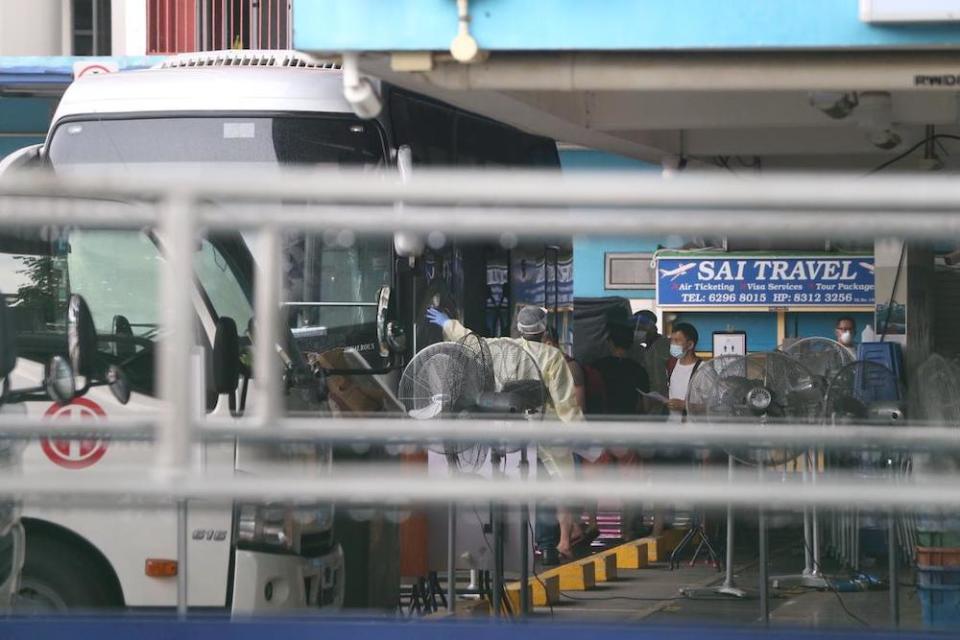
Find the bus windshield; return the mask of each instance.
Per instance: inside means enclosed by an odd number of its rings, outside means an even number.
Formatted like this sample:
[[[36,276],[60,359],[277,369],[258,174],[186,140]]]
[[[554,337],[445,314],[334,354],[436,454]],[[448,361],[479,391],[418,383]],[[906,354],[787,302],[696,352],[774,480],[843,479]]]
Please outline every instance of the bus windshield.
[[[24,233],[3,235],[0,239],[0,285],[16,321],[19,352],[22,357],[42,363],[63,351],[67,302],[71,294],[82,294],[90,308],[98,335],[99,357],[103,364],[121,364],[134,391],[151,394],[155,391],[155,349],[161,318],[159,289],[162,253],[149,232],[133,231],[72,229],[38,235]],[[193,261],[198,282],[213,314],[233,317],[243,332],[252,317],[249,275],[237,268],[234,253],[240,240],[222,239],[199,242]]]
[[[272,171],[283,165],[322,164],[379,170],[386,165],[385,141],[379,123],[357,119],[351,115],[318,115],[214,114],[207,116],[133,115],[71,119],[56,126],[49,143],[48,158],[56,173],[95,172],[107,167],[136,169],[229,167]],[[391,283],[392,249],[390,238],[349,238],[349,242],[301,233],[288,233],[284,239],[284,303],[289,308],[288,324],[306,351],[319,352],[347,347],[369,350],[375,338],[376,299],[378,288]],[[211,289],[210,296],[215,299],[219,292]]]
[[[59,172],[75,169],[93,169],[107,166],[168,165],[178,167],[226,163],[267,168],[290,164],[327,164],[378,167],[384,163],[384,144],[378,125],[351,117],[263,116],[246,116],[228,117],[219,115],[195,117],[117,117],[67,121],[53,131],[48,151],[50,163]]]

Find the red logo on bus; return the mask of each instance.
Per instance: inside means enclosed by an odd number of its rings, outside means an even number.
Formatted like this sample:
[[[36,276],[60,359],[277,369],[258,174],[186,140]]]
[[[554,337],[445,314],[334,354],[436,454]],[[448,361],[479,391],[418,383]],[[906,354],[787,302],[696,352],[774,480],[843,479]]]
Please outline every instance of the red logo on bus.
[[[52,439],[45,437],[40,440],[43,452],[56,465],[70,469],[83,469],[96,464],[107,452],[107,441],[103,439]],[[107,413],[96,403],[83,397],[78,397],[66,405],[52,404],[44,414],[45,417],[60,420],[104,420]]]

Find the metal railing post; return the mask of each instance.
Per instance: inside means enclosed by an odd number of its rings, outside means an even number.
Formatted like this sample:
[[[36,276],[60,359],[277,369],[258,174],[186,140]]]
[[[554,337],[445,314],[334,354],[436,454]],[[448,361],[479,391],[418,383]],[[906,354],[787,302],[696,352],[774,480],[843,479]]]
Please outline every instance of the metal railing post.
[[[199,383],[188,372],[192,372],[191,359],[194,343],[192,297],[190,293],[193,280],[194,219],[190,210],[191,201],[176,192],[162,202],[159,224],[161,242],[166,249],[161,278],[161,302],[163,326],[166,335],[160,350],[157,375],[160,385],[160,397],[165,402],[164,417],[160,422],[156,451],[155,468],[160,478],[168,482],[175,482],[190,472],[192,434],[194,413],[192,385]],[[185,499],[177,502],[177,611],[180,616],[186,616],[188,608],[187,506]]]
[[[267,225],[261,231],[254,257],[256,261],[256,275],[254,293],[255,302],[254,343],[254,384],[257,391],[255,412],[262,424],[269,428],[280,414],[280,378],[278,367],[280,363],[277,355],[278,339],[280,335],[280,269],[281,259],[279,230],[274,225]]]

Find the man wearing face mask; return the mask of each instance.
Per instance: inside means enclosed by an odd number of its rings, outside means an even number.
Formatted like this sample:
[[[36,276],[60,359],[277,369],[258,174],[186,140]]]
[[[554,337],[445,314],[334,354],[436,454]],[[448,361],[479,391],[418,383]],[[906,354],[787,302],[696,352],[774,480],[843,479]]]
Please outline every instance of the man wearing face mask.
[[[668,392],[667,379],[667,364],[670,358],[669,348],[670,340],[665,336],[658,333],[657,322],[657,317],[651,310],[642,310],[633,315],[635,330],[634,342],[629,353],[630,358],[642,365],[647,373],[650,385],[650,390],[658,393],[666,397]]]
[[[847,316],[839,318],[835,328],[836,340],[848,349],[854,350],[854,339],[856,331],[856,324],[854,318]]]
[[[682,422],[685,418],[686,412],[686,397],[690,379],[702,361],[696,356],[695,350],[698,340],[698,332],[691,324],[682,322],[673,326],[673,330],[670,338],[670,353],[671,357],[667,364],[668,390],[668,407],[670,411],[670,421]]]

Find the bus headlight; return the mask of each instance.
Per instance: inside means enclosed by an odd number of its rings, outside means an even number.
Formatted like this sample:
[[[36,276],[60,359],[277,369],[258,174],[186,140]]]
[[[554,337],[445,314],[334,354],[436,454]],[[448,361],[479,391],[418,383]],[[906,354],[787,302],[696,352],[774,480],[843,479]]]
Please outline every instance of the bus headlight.
[[[333,506],[329,504],[317,505],[270,505],[244,504],[239,506],[236,521],[236,538],[238,546],[250,548],[262,548],[275,552],[314,555],[319,537],[323,543],[322,547],[332,544]]]

